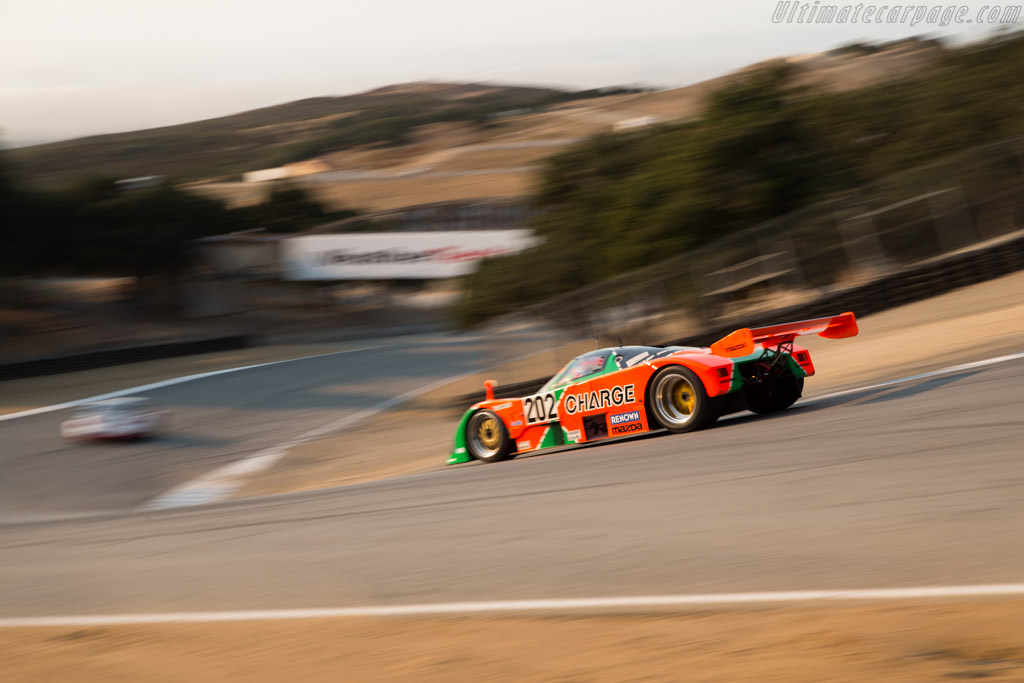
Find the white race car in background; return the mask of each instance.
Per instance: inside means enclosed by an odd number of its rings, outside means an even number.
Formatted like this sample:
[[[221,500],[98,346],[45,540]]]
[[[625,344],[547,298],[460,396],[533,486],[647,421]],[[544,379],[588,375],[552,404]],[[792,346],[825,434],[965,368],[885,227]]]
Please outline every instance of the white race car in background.
[[[61,435],[64,439],[73,440],[95,439],[100,440],[132,440],[150,437],[157,433],[163,419],[162,413],[154,409],[149,399],[140,397],[124,397],[89,403],[78,408],[72,416],[61,424]]]

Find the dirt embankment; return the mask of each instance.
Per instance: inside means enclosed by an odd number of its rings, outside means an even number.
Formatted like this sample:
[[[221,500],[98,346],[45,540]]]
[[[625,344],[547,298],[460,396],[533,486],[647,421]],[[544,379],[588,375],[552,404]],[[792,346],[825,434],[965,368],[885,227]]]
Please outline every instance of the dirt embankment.
[[[647,614],[532,616],[485,616],[435,619],[363,618],[106,627],[0,629],[0,670],[4,681],[144,681],[156,683],[200,680],[233,681],[660,681],[932,681],[965,679],[1024,680],[1024,601],[937,603],[710,610],[673,614]]]

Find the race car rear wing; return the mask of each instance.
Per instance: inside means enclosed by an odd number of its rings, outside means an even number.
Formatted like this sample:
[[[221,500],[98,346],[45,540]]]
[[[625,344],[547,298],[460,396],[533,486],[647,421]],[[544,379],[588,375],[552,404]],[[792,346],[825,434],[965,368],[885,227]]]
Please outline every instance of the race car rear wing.
[[[737,330],[711,345],[710,350],[717,355],[728,357],[740,357],[752,354],[759,343],[764,349],[792,341],[800,335],[816,334],[822,338],[837,339],[855,336],[860,332],[853,312],[847,312],[840,315],[756,328],[744,328]]]

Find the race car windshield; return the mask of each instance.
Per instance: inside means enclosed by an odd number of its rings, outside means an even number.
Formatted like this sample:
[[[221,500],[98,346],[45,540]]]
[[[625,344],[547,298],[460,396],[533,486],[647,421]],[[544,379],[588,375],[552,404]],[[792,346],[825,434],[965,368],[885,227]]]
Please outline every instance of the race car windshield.
[[[573,360],[550,380],[541,390],[545,391],[575,381],[600,372],[605,366],[609,352],[604,351],[584,355]]]

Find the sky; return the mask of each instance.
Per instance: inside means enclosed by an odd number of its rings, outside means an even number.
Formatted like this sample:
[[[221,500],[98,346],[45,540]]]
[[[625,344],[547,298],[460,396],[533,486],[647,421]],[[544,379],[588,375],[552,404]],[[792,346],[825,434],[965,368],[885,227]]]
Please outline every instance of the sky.
[[[857,40],[887,40],[919,34],[977,36],[988,27],[897,23],[822,24],[772,21],[779,4],[774,0],[687,1],[683,0],[319,0],[0,0],[0,145],[17,146],[87,135],[162,126],[218,116],[306,97],[348,94],[380,86],[417,80],[475,81],[548,85],[577,88],[639,83],[662,87],[687,85],[771,57],[812,53]],[[971,15],[988,2],[970,2]]]

